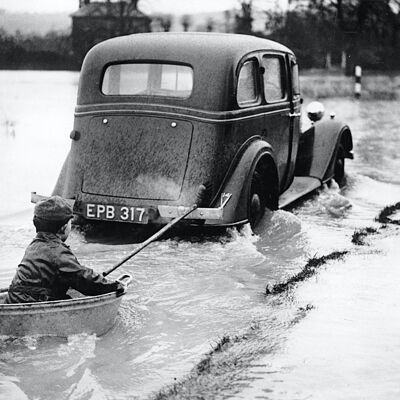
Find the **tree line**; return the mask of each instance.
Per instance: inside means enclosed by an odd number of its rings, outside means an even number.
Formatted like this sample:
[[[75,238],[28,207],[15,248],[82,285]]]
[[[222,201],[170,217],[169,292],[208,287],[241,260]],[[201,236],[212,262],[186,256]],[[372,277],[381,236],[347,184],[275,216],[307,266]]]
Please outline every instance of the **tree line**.
[[[288,7],[284,9],[277,8],[270,10],[255,10],[253,0],[239,1],[239,8],[235,13],[232,24],[218,24],[210,20],[204,30],[211,31],[226,31],[228,25],[231,32],[256,35],[281,42],[293,50],[302,68],[340,68],[350,73],[354,65],[361,65],[365,69],[388,70],[398,70],[400,66],[400,0],[288,0]],[[44,36],[15,34],[11,35],[0,29],[0,68],[79,69],[81,63],[74,54],[71,37],[65,33],[50,32]],[[266,21],[264,30],[254,32],[253,25],[255,14],[261,12]],[[184,31],[194,29],[192,19],[186,15],[180,20]],[[162,30],[169,30],[172,22],[168,18],[160,24]]]
[[[285,44],[295,52],[302,66],[306,68],[316,67],[323,68],[341,67],[349,73],[355,65],[360,65],[367,69],[388,70],[400,70],[400,0],[291,0],[289,9],[285,12],[274,11],[266,12],[267,18],[266,28],[270,30],[269,37]]]
[[[0,28],[0,69],[48,69],[52,70],[63,69],[71,70],[80,68],[72,49],[70,34],[55,32],[50,32],[43,36],[29,34],[31,35],[22,34],[18,32],[14,35],[10,35]]]

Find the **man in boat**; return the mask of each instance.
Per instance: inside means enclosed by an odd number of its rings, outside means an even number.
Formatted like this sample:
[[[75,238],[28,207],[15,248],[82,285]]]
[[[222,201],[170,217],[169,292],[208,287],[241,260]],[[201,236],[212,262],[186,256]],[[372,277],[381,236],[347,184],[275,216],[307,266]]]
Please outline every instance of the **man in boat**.
[[[91,269],[81,265],[65,242],[71,230],[72,209],[64,199],[58,196],[54,196],[39,202],[35,205],[33,222],[36,228],[37,235],[27,249],[9,288],[5,303],[20,303],[61,300],[70,298],[67,294],[68,289],[72,288],[86,295],[98,295],[116,291],[118,296],[126,292],[126,286],[119,282],[109,280]]]

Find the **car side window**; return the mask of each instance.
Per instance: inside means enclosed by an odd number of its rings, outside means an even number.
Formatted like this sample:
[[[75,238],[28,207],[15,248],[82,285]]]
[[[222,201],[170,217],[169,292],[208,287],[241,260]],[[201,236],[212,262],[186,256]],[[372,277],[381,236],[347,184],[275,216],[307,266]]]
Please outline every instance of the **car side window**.
[[[282,57],[269,55],[267,56],[263,56],[262,61],[262,65],[264,69],[263,77],[264,89],[264,95],[267,102],[275,102],[281,100],[285,98],[284,77],[284,61]]]
[[[237,91],[237,102],[240,107],[247,107],[255,104],[259,102],[259,97],[257,79],[258,64],[257,64],[256,60],[249,60],[244,63],[241,68],[239,73]]]

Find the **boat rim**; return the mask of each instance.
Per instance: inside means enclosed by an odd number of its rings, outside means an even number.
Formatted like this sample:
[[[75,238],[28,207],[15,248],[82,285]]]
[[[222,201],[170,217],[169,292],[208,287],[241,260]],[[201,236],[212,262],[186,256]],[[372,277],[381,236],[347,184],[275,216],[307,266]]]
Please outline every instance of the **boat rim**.
[[[92,296],[86,296],[78,297],[70,299],[50,301],[36,302],[22,303],[0,304],[0,310],[6,310],[29,309],[58,308],[64,308],[67,306],[74,306],[78,305],[87,304],[86,305],[103,301],[116,299],[123,296],[125,293],[117,297],[116,292],[111,292],[109,293]]]

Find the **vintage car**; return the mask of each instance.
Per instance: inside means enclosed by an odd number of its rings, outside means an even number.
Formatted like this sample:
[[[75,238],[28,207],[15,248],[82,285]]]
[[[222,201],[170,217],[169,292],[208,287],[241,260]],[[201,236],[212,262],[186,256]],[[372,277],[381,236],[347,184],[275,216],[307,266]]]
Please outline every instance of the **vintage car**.
[[[284,207],[332,179],[344,181],[344,158],[352,158],[352,136],[348,126],[331,117],[320,120],[322,111],[309,113],[314,122],[306,132],[300,132],[301,102],[297,63],[293,51],[273,41],[246,35],[210,33],[147,33],[113,38],[97,45],[88,52],[81,71],[70,151],[61,171],[53,192],[71,201],[78,223],[95,220],[124,222],[134,224],[165,224],[183,213],[195,203],[199,207],[184,219],[187,224],[229,226],[248,223],[255,226],[267,208],[272,209]],[[31,201],[36,202],[42,197],[33,192]]]

